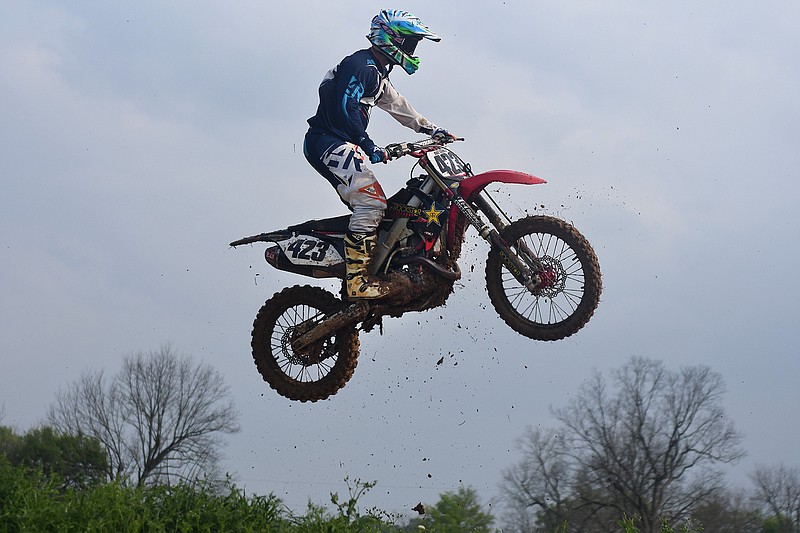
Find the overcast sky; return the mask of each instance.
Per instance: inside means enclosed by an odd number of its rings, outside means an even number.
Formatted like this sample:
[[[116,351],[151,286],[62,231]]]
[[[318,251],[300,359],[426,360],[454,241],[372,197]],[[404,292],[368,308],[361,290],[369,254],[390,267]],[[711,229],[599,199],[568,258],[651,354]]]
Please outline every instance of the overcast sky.
[[[249,349],[251,321],[264,300],[283,287],[314,281],[270,269],[263,260],[263,245],[231,250],[226,244],[235,238],[343,212],[334,190],[305,163],[301,149],[307,119],[316,110],[318,82],[343,56],[368,45],[364,36],[379,5],[365,0],[276,2],[104,1],[61,2],[5,0],[0,7],[0,364],[0,405],[6,409],[2,423],[23,431],[41,422],[57,391],[87,370],[116,371],[123,356],[168,344],[221,370],[232,388],[243,431],[229,439],[224,466],[248,492],[275,494],[300,511],[308,500],[326,504],[330,490],[345,493],[344,477],[379,482],[364,503],[399,512],[462,484],[477,488],[486,503],[495,497],[502,470],[520,459],[513,443],[528,426],[554,426],[549,407],[563,406],[594,370],[609,372],[634,355],[663,360],[669,368],[708,364],[728,383],[724,406],[743,435],[748,457],[730,471],[729,480],[744,486],[755,463],[797,465],[800,436],[800,358],[798,354],[800,106],[800,4],[794,1],[720,2],[410,0],[392,7],[411,10],[444,39],[420,44],[421,69],[411,77],[397,70],[392,81],[422,114],[468,140],[455,148],[477,170],[512,168],[544,177],[547,185],[495,188],[498,200],[516,216],[536,210],[572,221],[594,245],[603,270],[604,294],[595,316],[578,335],[556,343],[536,343],[514,333],[496,317],[484,289],[483,270],[487,247],[470,231],[462,268],[467,274],[445,308],[385,321],[384,333],[363,334],[360,363],[351,382],[330,400],[310,405],[290,402],[268,389],[257,373]],[[369,132],[379,145],[417,136],[377,110]],[[406,179],[412,160],[400,160],[378,170],[384,189],[394,192]]]

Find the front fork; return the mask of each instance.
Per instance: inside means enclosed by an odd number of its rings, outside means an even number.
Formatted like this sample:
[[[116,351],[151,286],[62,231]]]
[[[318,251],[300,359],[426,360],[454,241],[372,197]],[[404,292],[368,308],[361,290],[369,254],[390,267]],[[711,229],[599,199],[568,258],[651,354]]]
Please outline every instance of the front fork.
[[[502,262],[515,279],[530,291],[535,292],[541,280],[538,274],[542,269],[542,265],[522,239],[516,243],[518,254],[503,240],[499,234],[498,229],[503,229],[506,225],[498,214],[483,195],[479,193],[474,201],[476,205],[490,220],[495,229],[484,223],[478,212],[474,209],[460,196],[453,197],[452,201],[464,215],[467,220],[478,232],[481,237],[498,249]],[[517,255],[523,256],[524,261]]]

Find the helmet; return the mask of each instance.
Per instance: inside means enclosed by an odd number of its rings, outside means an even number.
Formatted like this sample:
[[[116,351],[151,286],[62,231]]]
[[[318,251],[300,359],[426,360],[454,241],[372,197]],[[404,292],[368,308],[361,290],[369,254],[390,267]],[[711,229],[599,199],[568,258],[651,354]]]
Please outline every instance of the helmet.
[[[408,74],[413,74],[419,67],[419,58],[413,55],[417,43],[424,38],[438,42],[442,39],[432,32],[423,24],[419,18],[405,11],[399,10],[381,10],[379,14],[374,17],[372,21],[368,38],[370,42],[388,58],[392,64],[401,65]]]

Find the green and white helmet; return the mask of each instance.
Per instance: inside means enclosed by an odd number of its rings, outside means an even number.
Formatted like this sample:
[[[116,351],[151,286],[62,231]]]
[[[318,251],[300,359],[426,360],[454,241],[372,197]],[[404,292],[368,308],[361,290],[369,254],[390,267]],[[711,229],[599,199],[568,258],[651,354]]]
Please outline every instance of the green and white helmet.
[[[392,64],[400,65],[409,75],[417,71],[420,62],[419,58],[413,55],[417,43],[424,38],[439,42],[441,38],[424,25],[419,18],[405,11],[399,10],[381,10],[379,14],[374,17],[372,21],[368,38],[370,42],[388,58]]]

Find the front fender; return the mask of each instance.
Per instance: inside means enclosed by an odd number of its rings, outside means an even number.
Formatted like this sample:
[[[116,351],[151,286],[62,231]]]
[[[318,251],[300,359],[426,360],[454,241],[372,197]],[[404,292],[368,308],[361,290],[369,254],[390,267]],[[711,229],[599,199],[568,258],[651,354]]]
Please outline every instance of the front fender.
[[[546,183],[544,179],[522,172],[510,170],[493,170],[469,177],[460,181],[459,186],[461,196],[469,202],[481,191],[489,184],[495,182],[530,185]]]

